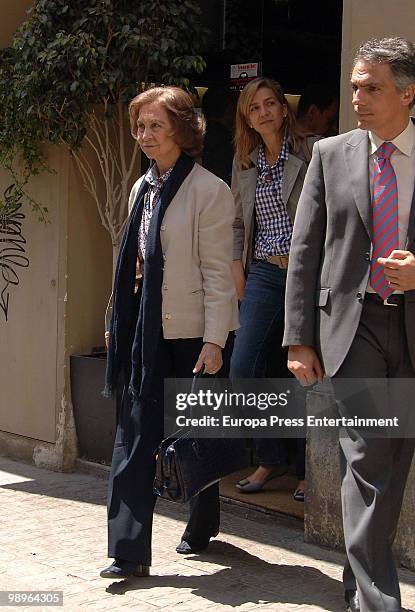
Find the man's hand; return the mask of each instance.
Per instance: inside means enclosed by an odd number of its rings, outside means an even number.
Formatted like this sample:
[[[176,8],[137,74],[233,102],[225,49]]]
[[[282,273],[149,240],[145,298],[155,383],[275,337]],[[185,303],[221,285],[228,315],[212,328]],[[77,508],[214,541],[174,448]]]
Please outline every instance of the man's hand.
[[[415,290],[415,258],[414,254],[408,251],[400,250],[394,250],[388,258],[378,258],[377,262],[384,267],[384,272],[390,287],[394,290],[399,290],[404,291]]]
[[[322,383],[323,381],[324,372],[322,368],[318,357],[315,351],[312,347],[304,345],[289,346],[287,367],[296,377],[302,386],[307,386],[318,382]]]
[[[197,373],[204,364],[205,368],[205,372],[208,374],[215,374],[219,371],[222,366],[222,350],[220,346],[212,343],[207,342],[204,345],[192,373]]]
[[[105,331],[104,337],[105,339],[105,344],[108,352],[109,347],[110,333],[109,331]]]
[[[232,263],[232,274],[234,279],[238,300],[242,301],[244,293],[246,281],[245,275],[243,267],[241,260],[234,260]]]

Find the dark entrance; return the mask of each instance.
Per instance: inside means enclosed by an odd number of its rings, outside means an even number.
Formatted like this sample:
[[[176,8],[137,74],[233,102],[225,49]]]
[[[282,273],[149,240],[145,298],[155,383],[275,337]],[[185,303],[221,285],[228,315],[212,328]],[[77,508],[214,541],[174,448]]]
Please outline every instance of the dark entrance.
[[[322,0],[316,2],[301,0],[201,0],[204,22],[211,32],[208,51],[203,53],[207,61],[207,69],[198,79],[198,85],[209,87],[219,85],[230,86],[230,65],[235,64],[249,65],[253,62],[262,62],[262,75],[273,78],[281,83],[286,93],[301,94],[311,86],[321,86],[333,93],[339,90],[341,53],[342,12],[343,0]],[[304,505],[293,500],[293,494],[297,481],[295,470],[291,469],[287,475],[267,483],[262,491],[253,495],[238,492],[234,485],[239,479],[253,472],[253,468],[224,479],[221,483],[221,493],[226,497],[265,511],[274,511],[302,518]],[[286,368],[287,353],[277,349],[281,344],[283,331],[282,324],[273,341],[274,348],[268,358],[268,377],[288,377],[289,373]],[[298,449],[294,441],[286,445],[294,463]]]
[[[262,73],[279,81],[288,93],[302,93],[305,87],[313,83],[330,83],[338,86],[340,75],[342,16],[343,0],[321,0],[317,2],[298,0],[203,0],[202,4],[205,21],[211,32],[207,57],[208,67],[200,79],[200,84],[207,85],[220,82],[225,83],[229,81],[229,64],[262,61]]]

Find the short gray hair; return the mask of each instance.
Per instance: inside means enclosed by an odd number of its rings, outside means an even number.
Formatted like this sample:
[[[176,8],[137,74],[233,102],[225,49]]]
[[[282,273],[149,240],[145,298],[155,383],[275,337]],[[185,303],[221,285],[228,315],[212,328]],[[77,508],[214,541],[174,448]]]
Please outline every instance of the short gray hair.
[[[415,44],[408,40],[398,37],[389,37],[380,39],[373,38],[362,44],[359,48],[355,56],[353,68],[358,61],[366,61],[370,63],[385,63],[389,64],[396,87],[401,91],[405,90],[408,86],[415,83]]]

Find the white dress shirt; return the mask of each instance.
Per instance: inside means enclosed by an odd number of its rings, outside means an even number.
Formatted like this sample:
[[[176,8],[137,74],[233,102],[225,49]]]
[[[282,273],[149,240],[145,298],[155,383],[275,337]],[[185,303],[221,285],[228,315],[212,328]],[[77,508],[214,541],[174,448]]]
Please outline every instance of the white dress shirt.
[[[391,142],[396,146],[396,150],[390,158],[391,164],[395,172],[397,182],[398,202],[399,249],[403,250],[406,249],[408,225],[411,207],[415,186],[415,125],[410,119],[406,128],[395,138]],[[384,140],[380,139],[375,133],[369,131],[369,161],[370,183],[371,195],[373,199],[373,182],[375,170],[376,158],[376,151],[383,144]],[[375,292],[369,284],[367,288],[367,292]],[[401,291],[396,291],[393,293],[404,293]]]

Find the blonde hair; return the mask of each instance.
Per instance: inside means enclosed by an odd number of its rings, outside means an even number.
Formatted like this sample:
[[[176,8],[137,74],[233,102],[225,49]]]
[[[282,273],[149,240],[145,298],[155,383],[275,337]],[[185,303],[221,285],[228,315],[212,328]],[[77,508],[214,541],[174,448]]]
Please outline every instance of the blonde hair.
[[[286,136],[290,150],[294,153],[300,151],[302,138],[297,127],[295,115],[286,98],[283,90],[280,84],[274,80],[264,77],[260,77],[248,83],[242,91],[239,97],[236,114],[235,145],[235,156],[242,169],[248,169],[252,164],[249,155],[255,148],[263,142],[261,137],[249,124],[249,114],[252,101],[258,90],[262,88],[267,88],[271,89],[279,103],[287,107],[287,114],[281,127],[281,134]]]
[[[167,113],[172,124],[174,132],[174,140],[183,152],[192,157],[196,157],[201,154],[203,146],[203,141],[205,130],[205,121],[203,117],[196,115],[192,99],[188,93],[177,87],[169,86],[167,87],[153,87],[137,95],[130,103],[129,108],[129,112],[131,131],[132,137],[137,138],[137,122],[141,108],[146,104],[157,103],[161,105]]]

